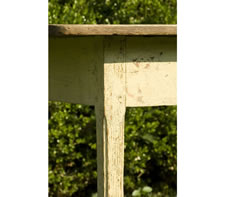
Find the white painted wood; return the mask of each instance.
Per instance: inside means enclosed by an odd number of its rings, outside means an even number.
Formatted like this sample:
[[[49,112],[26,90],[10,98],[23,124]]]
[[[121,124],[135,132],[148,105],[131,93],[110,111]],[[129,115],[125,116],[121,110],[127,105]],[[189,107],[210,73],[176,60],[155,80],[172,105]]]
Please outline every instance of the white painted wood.
[[[109,38],[105,38],[104,43],[104,61],[103,70],[98,72],[100,73],[98,79],[102,79],[102,81],[99,80],[99,99],[96,105],[97,125],[97,138],[98,172],[98,197],[123,197],[123,177],[124,155],[124,132],[125,110],[126,106],[125,101],[125,44],[123,37],[111,37]]]
[[[96,79],[97,67],[104,65],[103,64],[103,52],[102,37],[99,37],[84,37],[62,38],[50,38],[49,41],[49,100],[67,102],[81,104],[94,105],[96,102],[96,86]]]
[[[126,88],[126,106],[146,106],[169,105],[176,105],[176,37],[126,37],[126,56],[125,60],[126,64]],[[96,91],[98,77],[97,72],[97,68],[103,66],[103,37],[93,36],[91,37],[55,38],[51,38],[49,41],[49,99],[51,100],[92,105],[96,104],[97,95]],[[121,60],[117,59],[116,61],[117,63]],[[109,64],[111,60],[107,60]]]
[[[176,87],[177,83],[176,68],[176,37],[128,37],[126,44],[126,106],[148,106],[171,105],[176,105]]]

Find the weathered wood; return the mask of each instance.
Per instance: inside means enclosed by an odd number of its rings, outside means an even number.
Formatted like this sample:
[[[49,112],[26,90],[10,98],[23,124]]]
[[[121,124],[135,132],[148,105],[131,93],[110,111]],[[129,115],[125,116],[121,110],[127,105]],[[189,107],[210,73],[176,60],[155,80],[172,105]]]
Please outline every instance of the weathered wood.
[[[123,182],[124,150],[124,132],[125,110],[126,109],[125,98],[125,43],[123,37],[111,37],[109,38],[105,38],[104,43],[104,64],[102,68],[99,68],[98,77],[99,86],[98,92],[99,98],[96,104],[97,128],[97,149],[98,171],[98,197],[123,197]]]
[[[137,106],[148,106],[171,105],[176,105],[176,87],[177,83],[176,68],[177,55],[176,50],[176,37],[128,37],[126,44],[126,100],[126,106],[132,107]]]
[[[55,101],[60,101],[80,104],[95,105],[96,101],[96,86],[96,79],[97,67],[102,66],[103,64],[103,58],[102,60],[103,53],[102,49],[103,47],[102,43],[103,37],[75,37],[73,38],[50,38],[49,41],[49,99]]]
[[[126,55],[125,53],[126,73],[126,106],[146,106],[169,105],[176,105],[176,36],[173,37],[126,37]],[[51,100],[93,105],[95,105],[98,94],[96,89],[99,76],[98,75],[98,67],[100,67],[104,64],[103,57],[103,41],[104,37],[100,36],[91,36],[89,37],[57,38],[50,38],[49,43],[49,99]],[[119,63],[120,59],[112,60],[104,60],[108,63],[115,62]]]
[[[175,35],[177,34],[177,30],[176,25],[79,25],[73,24],[75,25],[49,25],[49,35],[52,36],[76,36],[80,35],[84,36],[97,35],[127,35],[131,36],[150,35]]]

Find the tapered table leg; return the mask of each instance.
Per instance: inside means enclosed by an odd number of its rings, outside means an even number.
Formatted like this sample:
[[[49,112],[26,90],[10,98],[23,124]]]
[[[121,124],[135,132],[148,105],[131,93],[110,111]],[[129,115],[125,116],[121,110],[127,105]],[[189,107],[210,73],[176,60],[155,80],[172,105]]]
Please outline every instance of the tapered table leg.
[[[98,169],[97,167],[98,175],[98,197],[123,197],[123,187],[124,165],[124,128],[126,103],[125,92],[125,65],[124,61],[125,53],[125,45],[123,37],[113,37],[107,38],[104,39],[104,65],[98,72],[98,100],[95,107],[97,124],[97,161]]]

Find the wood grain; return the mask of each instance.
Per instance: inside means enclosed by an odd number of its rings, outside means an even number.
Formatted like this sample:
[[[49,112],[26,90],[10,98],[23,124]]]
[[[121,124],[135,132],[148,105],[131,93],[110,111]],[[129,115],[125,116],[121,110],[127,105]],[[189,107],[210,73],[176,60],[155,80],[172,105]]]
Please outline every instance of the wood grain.
[[[102,82],[99,80],[99,102],[95,105],[96,109],[97,131],[97,150],[98,172],[98,197],[123,197],[123,187],[124,165],[124,131],[126,102],[125,95],[125,48],[124,50],[125,43],[123,37],[114,37],[112,38],[105,38],[104,43],[104,62],[103,70],[99,72],[99,79],[101,78]]]
[[[79,25],[73,24],[75,25],[49,25],[49,35],[52,36],[81,36],[102,35],[121,35],[138,36],[143,35],[141,36],[165,35],[169,36],[170,35],[176,35],[177,33],[177,26],[175,25]]]

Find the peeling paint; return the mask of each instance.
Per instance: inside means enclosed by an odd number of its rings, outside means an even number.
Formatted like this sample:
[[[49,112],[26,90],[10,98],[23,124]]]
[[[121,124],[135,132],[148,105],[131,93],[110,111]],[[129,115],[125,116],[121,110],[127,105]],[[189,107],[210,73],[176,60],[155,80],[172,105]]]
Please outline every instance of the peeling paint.
[[[140,102],[144,103],[143,102],[143,96],[139,96],[138,98],[137,96],[137,101]]]
[[[151,64],[146,64],[145,69],[149,67],[150,65]]]

